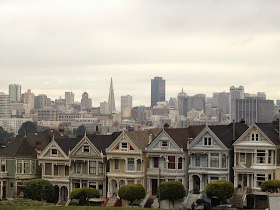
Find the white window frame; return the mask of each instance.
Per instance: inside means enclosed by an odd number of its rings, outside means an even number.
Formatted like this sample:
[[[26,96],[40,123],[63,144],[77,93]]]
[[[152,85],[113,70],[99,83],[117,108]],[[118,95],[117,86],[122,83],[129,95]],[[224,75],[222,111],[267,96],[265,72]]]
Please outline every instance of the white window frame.
[[[90,153],[90,146],[88,145],[83,145],[83,153]],[[88,151],[85,151],[85,147],[88,147]]]
[[[135,171],[135,158],[127,158],[127,171]],[[132,165],[132,161],[133,159],[133,163]]]
[[[213,142],[212,143],[212,138],[210,137],[204,137],[203,140],[203,145],[206,146],[212,146]]]
[[[58,155],[58,149],[56,148],[51,148],[50,151],[50,155],[54,157],[57,157]],[[56,150],[56,154],[53,153],[54,150]]]
[[[7,163],[6,159],[2,160],[1,158],[1,172],[3,173],[7,172]],[[4,164],[5,169],[6,170],[2,171],[2,161],[6,162]]]
[[[123,149],[128,150],[128,142],[121,142],[120,144],[120,148]],[[126,147],[123,147],[123,144],[126,144]]]
[[[113,159],[113,163],[114,167],[113,165],[115,171],[119,171],[120,169],[120,160],[118,159]]]
[[[163,140],[159,142],[161,142],[161,147],[164,148],[168,148],[168,141],[167,140]],[[165,144],[167,145],[164,145]]]
[[[246,153],[242,152],[240,152],[239,155],[239,163],[244,163],[245,165],[246,161]],[[244,154],[244,161],[241,161],[241,154]]]

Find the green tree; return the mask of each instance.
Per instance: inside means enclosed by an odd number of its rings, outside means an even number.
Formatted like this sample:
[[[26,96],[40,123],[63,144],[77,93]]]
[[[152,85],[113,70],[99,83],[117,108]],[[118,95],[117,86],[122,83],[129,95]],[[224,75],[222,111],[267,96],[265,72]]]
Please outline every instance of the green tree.
[[[214,181],[210,183],[206,186],[206,194],[208,198],[218,197],[216,198],[221,202],[225,202],[225,200],[231,198],[234,192],[234,187],[233,183],[230,182],[225,180],[217,180],[219,181]]]
[[[0,143],[3,144],[7,144],[8,141],[12,141],[14,137],[14,134],[12,133],[10,133],[6,131],[0,126]]]
[[[186,195],[186,191],[182,183],[178,181],[170,181],[166,182],[161,182],[158,191],[157,197],[161,199],[159,200],[164,200],[166,199],[171,201],[174,208],[174,203],[177,199],[181,199],[185,197]]]
[[[45,200],[49,202],[53,202],[54,194],[54,187],[50,182],[50,181],[42,179],[33,179],[26,182],[26,187],[24,192],[24,196],[33,200]]]
[[[84,188],[77,188],[73,190],[70,194],[70,199],[79,199],[79,205],[88,205],[89,199],[92,198],[98,198],[100,197],[99,192],[97,189],[90,187],[86,187]]]
[[[30,121],[26,121],[28,122],[24,122],[20,128],[18,132],[19,135],[23,135],[27,132],[31,132],[33,133],[37,132],[37,126],[35,125],[36,124]]]
[[[260,186],[262,191],[267,192],[273,192],[273,193],[277,192],[277,189],[280,188],[280,180],[266,180],[268,181],[264,181],[260,184],[262,185]]]
[[[73,133],[77,136],[84,136],[86,131],[86,128],[83,124],[80,126],[75,130],[74,131]]]
[[[133,202],[136,200],[140,200],[144,198],[145,198],[145,191],[144,187],[140,184],[127,184],[129,185],[122,186],[118,191],[118,196],[122,199],[129,201],[131,201],[130,202],[133,208]]]

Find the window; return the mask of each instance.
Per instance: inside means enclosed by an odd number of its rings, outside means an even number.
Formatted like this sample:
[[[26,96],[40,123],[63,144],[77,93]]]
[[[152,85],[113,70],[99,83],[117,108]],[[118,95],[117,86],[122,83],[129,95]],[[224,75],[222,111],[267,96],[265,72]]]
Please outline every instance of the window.
[[[141,160],[138,159],[137,162],[137,171],[141,171],[142,169],[141,164]]]
[[[257,187],[261,187],[260,186],[263,181],[265,181],[265,174],[257,174]]]
[[[265,150],[257,150],[257,163],[261,163],[261,164],[265,163]]]
[[[272,150],[268,150],[268,164],[271,164],[272,162]]]
[[[178,160],[178,169],[182,169],[182,157],[179,157]]]
[[[127,165],[128,172],[129,171],[134,171],[135,170],[134,163],[134,158],[128,158]]]
[[[159,164],[159,157],[155,157],[153,158],[154,162],[154,168],[158,168]]]
[[[209,146],[213,145],[212,144],[212,139],[210,138],[205,137],[204,140],[204,145]]]
[[[210,182],[219,180],[219,177],[210,177]]]
[[[51,156],[57,156],[58,154],[57,149],[51,149]]]
[[[24,161],[24,172],[25,174],[29,174],[30,172],[30,162],[28,161]]]
[[[122,142],[121,145],[122,150],[123,149],[127,149],[128,147],[128,146],[127,142]]]
[[[100,195],[103,195],[103,183],[99,183],[98,186],[98,190]]]
[[[94,161],[90,161],[89,164],[89,173],[92,174],[96,174],[96,162]]]
[[[161,141],[161,146],[164,147],[168,147],[168,141]]]
[[[226,164],[227,166],[226,161],[226,155],[224,153],[222,156],[222,168],[226,168]]]
[[[82,188],[87,187],[87,182],[83,181],[82,184]]]
[[[77,182],[75,183],[74,184],[74,189],[79,188],[80,188],[80,184],[81,183]]]
[[[96,183],[94,182],[89,182],[89,187],[96,188]]]
[[[85,153],[89,153],[90,151],[90,150],[89,146],[83,146],[83,152]]]
[[[195,166],[200,166],[200,155],[195,155]]]
[[[58,165],[54,165],[53,168],[54,166],[54,175],[58,176]]]
[[[114,170],[119,170],[119,160],[118,159],[114,159]]]
[[[268,174],[268,180],[271,180],[272,179],[272,175],[270,174]]]
[[[211,153],[210,160],[210,167],[213,167],[218,168],[219,166],[219,153]]]
[[[134,184],[134,180],[132,179],[128,179],[127,182],[127,184]]]
[[[259,135],[257,134],[255,134],[255,140],[258,141],[259,139]]]
[[[168,156],[168,169],[175,169],[175,156]]]
[[[65,176],[69,176],[69,166],[65,166]]]
[[[81,168],[82,162],[81,161],[77,161],[75,165],[76,166],[75,170],[76,168],[75,172],[77,173],[81,173]]]
[[[251,134],[251,140],[254,141],[256,139],[254,137],[256,136],[253,134]]]
[[[98,162],[98,174],[103,174],[103,166],[102,162]]]
[[[220,180],[227,180],[227,178],[225,177],[221,177]]]
[[[45,166],[45,175],[52,175],[52,164],[50,163],[46,163]]]
[[[32,174],[35,173],[35,169],[36,165],[35,167],[35,161],[33,159],[31,162],[31,172]]]
[[[17,173],[22,173],[22,161],[17,161]]]
[[[136,183],[138,184],[142,184],[142,180],[137,180]]]
[[[6,160],[1,160],[1,172],[6,172]]]
[[[240,163],[246,163],[246,153],[240,153]]]

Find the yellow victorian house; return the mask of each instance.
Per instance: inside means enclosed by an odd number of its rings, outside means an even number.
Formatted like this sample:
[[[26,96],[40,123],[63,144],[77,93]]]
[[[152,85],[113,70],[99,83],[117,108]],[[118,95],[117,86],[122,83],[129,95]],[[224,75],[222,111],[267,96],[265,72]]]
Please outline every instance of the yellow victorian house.
[[[110,197],[116,196],[119,188],[127,184],[132,183],[138,183],[143,185],[146,190],[146,174],[148,162],[145,153],[144,155],[145,146],[147,146],[150,140],[160,132],[160,129],[152,129],[154,130],[142,131],[126,131],[122,132],[114,142],[106,149],[107,157],[109,168],[109,172],[107,173],[108,181],[108,192],[107,196]]]

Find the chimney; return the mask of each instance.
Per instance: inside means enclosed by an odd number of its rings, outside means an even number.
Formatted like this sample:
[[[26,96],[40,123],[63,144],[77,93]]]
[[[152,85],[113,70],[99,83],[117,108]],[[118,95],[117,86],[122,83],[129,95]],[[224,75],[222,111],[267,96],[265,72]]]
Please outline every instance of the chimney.
[[[234,120],[233,120],[232,124],[233,122],[233,143],[236,139],[236,124]]]
[[[149,139],[148,144],[150,144],[151,143],[153,139],[153,135],[151,134],[149,134]]]
[[[242,118],[240,122],[240,123],[245,124],[245,120]]]
[[[41,141],[36,141],[36,147],[35,145],[37,153],[41,153],[42,149]]]
[[[164,129],[168,129],[169,128],[169,124],[167,123],[164,124]]]

